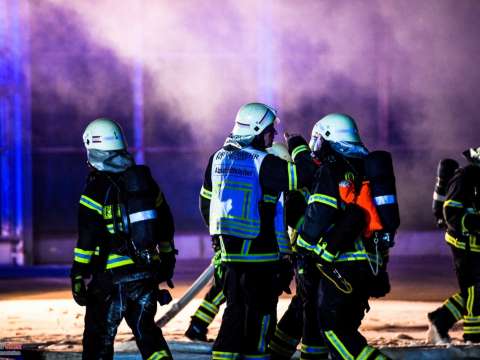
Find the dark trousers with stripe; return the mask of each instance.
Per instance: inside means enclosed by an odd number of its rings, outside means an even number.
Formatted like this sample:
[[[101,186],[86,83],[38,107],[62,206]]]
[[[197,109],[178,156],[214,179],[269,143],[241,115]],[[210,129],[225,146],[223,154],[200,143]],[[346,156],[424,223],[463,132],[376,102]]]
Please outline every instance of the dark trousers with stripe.
[[[296,261],[296,271],[297,293],[293,298],[287,310],[277,325],[275,332],[270,343],[270,347],[272,355],[272,359],[290,359],[301,339],[301,359],[309,360],[324,359],[328,359],[328,349],[325,344],[321,334],[320,325],[321,320],[318,315],[318,302],[321,278],[319,272],[316,268],[314,263],[311,259],[298,255]]]
[[[202,333],[207,333],[207,329],[218,313],[220,307],[225,301],[225,297],[223,293],[223,277],[224,273],[221,264],[215,267],[214,277],[210,288],[202,301],[202,302],[194,314],[191,319],[191,325],[197,328],[196,330]]]
[[[321,320],[322,333],[329,350],[332,359],[344,359],[348,360],[359,359],[386,359],[386,357],[373,347],[368,346],[366,339],[362,336],[358,330],[365,313],[369,308],[368,302],[370,290],[369,285],[375,283],[376,279],[367,261],[360,261],[338,262],[335,266],[345,278],[349,281],[353,288],[352,293],[348,294],[341,292],[329,281],[321,281],[319,296],[319,316]]]
[[[157,285],[150,279],[135,280],[114,284],[109,284],[94,278],[88,287],[88,297],[85,318],[85,327],[83,337],[83,350],[82,359],[86,360],[101,359],[113,359],[114,349],[114,340],[119,325],[124,317],[132,331],[143,359],[171,359],[171,353],[159,327],[155,324],[154,317],[156,313],[157,305],[156,291]]]
[[[278,287],[276,274],[279,266],[276,262],[274,263],[224,263],[224,294],[226,298],[226,307],[218,335],[213,346],[212,360],[236,359],[269,359],[267,349],[268,343],[276,322],[276,308],[278,297]]]
[[[458,321],[464,319],[464,339],[467,341],[480,342],[480,253],[462,250],[451,246],[457,279],[459,286],[460,292],[453,295],[446,300],[441,307],[429,314],[429,317],[439,329],[440,332],[445,333]]]

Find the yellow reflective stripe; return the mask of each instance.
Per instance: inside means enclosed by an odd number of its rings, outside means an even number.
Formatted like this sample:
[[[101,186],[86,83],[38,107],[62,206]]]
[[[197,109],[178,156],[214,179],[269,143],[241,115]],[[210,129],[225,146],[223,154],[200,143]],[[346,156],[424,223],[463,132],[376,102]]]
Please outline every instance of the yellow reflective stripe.
[[[465,302],[463,298],[460,293],[457,293],[453,295],[452,298],[456,300],[460,305],[464,307],[465,306]]]
[[[92,256],[94,252],[93,250],[85,250],[78,248],[74,248],[74,261],[79,263],[88,264],[90,263]]]
[[[262,320],[259,341],[257,347],[258,351],[262,353],[264,353],[266,350],[268,343],[267,345],[266,337],[268,330],[270,322],[270,315],[265,315]]]
[[[363,251],[350,252],[342,253],[337,257],[336,261],[340,262],[353,261],[364,261],[368,260],[373,263],[377,264],[377,259],[376,255],[369,253],[365,252],[365,250],[361,250]],[[378,262],[379,266],[383,264],[383,259],[379,257]]]
[[[457,321],[461,319],[462,318],[462,314],[460,312],[450,300],[446,300],[448,301],[445,301],[444,305],[452,314]]]
[[[210,200],[212,197],[212,192],[206,189],[202,186],[201,190],[200,191],[200,196],[201,196],[206,199]]]
[[[306,145],[299,145],[301,146],[297,146],[292,152],[292,160],[295,161],[296,156],[302,152],[306,151],[310,152],[310,150],[308,146]]]
[[[297,246],[301,247],[314,253],[319,256],[324,260],[328,262],[333,262],[333,260],[338,256],[333,254],[326,250],[327,243],[325,242],[321,242],[314,245],[312,245],[307,242],[303,239],[301,235],[298,235],[297,242]]]
[[[209,324],[213,321],[213,317],[207,314],[199,309],[194,313],[194,316],[200,319]]]
[[[468,294],[466,310],[467,310],[467,315],[471,317],[473,316],[473,312],[474,296],[474,286],[472,286],[468,288]]]
[[[74,248],[74,253],[76,253],[90,256],[95,252],[92,250],[84,250],[80,248]]]
[[[159,243],[158,247],[160,252],[165,253],[167,253],[173,251],[173,250],[172,246],[170,242],[159,242]]]
[[[327,331],[324,333],[327,338],[327,339],[335,348],[342,357],[343,359],[348,360],[354,360],[354,356],[346,349],[344,345],[336,335],[333,331],[329,330],[331,331]]]
[[[212,351],[212,360],[236,360],[240,359],[240,353],[227,352],[219,351]]]
[[[461,249],[465,249],[466,247],[465,243],[449,234],[447,231],[445,234],[445,238],[446,242],[452,245],[457,248]]]
[[[219,306],[221,302],[225,299],[225,297],[223,293],[223,291],[220,291],[214,298],[212,301],[215,305]]]
[[[462,208],[464,207],[462,203],[458,201],[452,200],[449,200],[445,201],[443,206],[444,208],[447,207]]]
[[[309,205],[315,202],[318,202],[332,207],[336,209],[338,209],[337,200],[336,198],[324,194],[320,194],[316,193],[317,194],[312,194],[309,198],[308,203]]]
[[[168,358],[170,358],[170,356],[166,350],[163,350],[155,352],[146,360],[158,360]]]
[[[119,267],[127,265],[134,264],[133,260],[127,256],[120,255],[116,254],[110,254],[107,260],[107,264],[106,269],[110,269]]]
[[[375,350],[374,348],[367,345],[363,349],[356,359],[359,360],[367,360],[368,358]]]
[[[480,252],[480,245],[478,244],[477,243],[477,236],[479,235],[472,234],[468,236],[470,237],[469,238],[470,250],[474,252]]]
[[[297,178],[297,174],[296,165],[292,163],[289,162],[287,165],[288,179],[289,186],[289,190],[296,190],[298,187],[297,182],[298,182]]]
[[[241,253],[243,255],[247,255],[249,252],[251,247],[252,241],[250,240],[244,240],[243,243]]]
[[[264,262],[271,262],[279,260],[279,253],[254,254],[244,255],[246,254],[226,254],[222,253],[222,262],[257,262],[255,263]]]
[[[203,307],[209,311],[216,314],[217,312],[218,314],[219,309],[215,304],[211,303],[206,300],[203,300],[201,304],[200,303],[200,307]]]
[[[276,196],[272,196],[267,194],[264,194],[263,198],[264,202],[271,203],[275,204],[277,202],[277,198]]]
[[[300,351],[307,354],[324,354],[328,353],[328,348],[325,346],[314,346],[303,343],[301,345]]]
[[[80,202],[80,204],[99,213],[101,215],[102,215],[103,207],[101,204],[88,197],[85,195],[81,195]]]
[[[88,259],[77,256],[74,256],[74,261],[79,263],[88,264],[90,263],[91,259]]]
[[[380,354],[376,356],[374,360],[388,360],[388,359],[385,355],[381,354]]]
[[[467,334],[476,334],[480,333],[480,326],[472,327],[465,325],[464,326],[464,333]]]
[[[303,214],[297,222],[295,226],[295,230],[299,231],[301,227],[304,223],[305,217],[304,218]]]

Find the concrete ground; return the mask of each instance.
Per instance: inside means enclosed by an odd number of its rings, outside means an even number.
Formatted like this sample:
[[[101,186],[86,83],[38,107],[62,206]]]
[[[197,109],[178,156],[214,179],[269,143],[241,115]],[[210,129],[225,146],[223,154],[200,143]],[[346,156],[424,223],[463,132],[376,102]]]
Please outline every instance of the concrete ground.
[[[46,267],[32,269],[10,268],[0,268],[0,338],[0,342],[29,343],[40,343],[44,349],[57,352],[55,356],[62,356],[59,352],[68,352],[72,358],[81,348],[84,308],[76,305],[71,298],[69,281],[67,277],[68,271],[66,267]],[[456,290],[456,283],[450,257],[412,257],[398,256],[392,258],[390,268],[392,291],[386,298],[371,301],[371,309],[367,314],[361,328],[362,332],[372,345],[383,347],[395,358],[415,359],[425,344],[424,340],[427,327],[426,314],[440,305],[443,300]],[[170,344],[176,344],[175,358],[198,359],[208,358],[208,344],[192,344],[183,335],[191,316],[200,302],[203,292],[175,318],[163,328],[163,332]],[[209,263],[205,260],[179,260],[175,280],[176,286],[171,293],[176,298],[180,297],[195,278]],[[480,353],[477,348],[463,347],[461,326],[457,325],[451,333],[456,347],[445,349],[428,347],[426,353],[434,358],[473,358]],[[122,358],[136,358],[134,344],[127,341],[132,336],[126,324],[122,323],[119,329],[116,344],[117,350],[125,351]],[[277,310],[280,317],[288,305],[289,297],[282,296]],[[218,330],[221,317],[218,316],[210,328],[209,337],[214,338]],[[156,316],[161,316],[169,307],[161,307]],[[196,346],[199,350],[193,358],[191,352]]]

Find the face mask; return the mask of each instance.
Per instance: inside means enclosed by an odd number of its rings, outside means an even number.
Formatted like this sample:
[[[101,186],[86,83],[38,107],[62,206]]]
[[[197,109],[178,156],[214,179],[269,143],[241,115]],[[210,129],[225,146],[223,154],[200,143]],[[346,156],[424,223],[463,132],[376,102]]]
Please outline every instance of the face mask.
[[[346,157],[357,158],[363,158],[368,155],[368,151],[366,147],[361,143],[355,143],[344,141],[338,142],[330,142],[331,147],[338,153]]]
[[[104,171],[117,173],[124,171],[133,165],[134,165],[134,160],[130,153],[126,151],[108,151],[93,149],[87,150],[88,163],[96,169],[100,171]]]

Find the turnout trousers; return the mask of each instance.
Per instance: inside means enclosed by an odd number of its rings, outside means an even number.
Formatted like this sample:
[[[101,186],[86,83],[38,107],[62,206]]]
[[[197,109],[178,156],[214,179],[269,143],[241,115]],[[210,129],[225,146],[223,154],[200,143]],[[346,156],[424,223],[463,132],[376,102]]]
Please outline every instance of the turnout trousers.
[[[196,327],[196,331],[206,334],[208,326],[210,325],[219,311],[220,306],[225,302],[225,297],[223,293],[223,269],[222,265],[215,265],[214,277],[209,290],[191,319],[191,326]]]
[[[256,263],[231,263],[225,262],[223,266],[224,272],[224,287],[223,292],[226,298],[226,306],[218,335],[213,345],[212,360],[246,359],[269,359],[268,348],[268,343],[276,322],[276,307],[278,299],[278,285],[276,281],[276,273],[278,269],[278,262]]]
[[[154,318],[157,307],[157,300],[156,296],[157,286],[151,279],[144,279],[122,282],[115,284],[109,283],[95,277],[88,287],[88,297],[85,318],[85,328],[83,336],[83,350],[82,359],[86,360],[99,359],[113,359],[114,349],[114,340],[119,325],[124,317],[132,331],[143,359],[155,360],[164,359],[172,359],[168,346],[163,337],[161,330],[155,323]]]
[[[298,255],[296,261],[296,271],[297,293],[292,299],[288,308],[278,323],[269,346],[272,356],[272,360],[282,360],[291,358],[301,340],[300,352],[302,360],[328,359],[328,349],[325,344],[321,334],[320,325],[321,320],[318,315],[318,302],[321,278],[320,273],[316,268],[313,260],[300,255]]]
[[[464,323],[464,334],[463,336],[465,341],[480,342],[480,253],[458,249],[450,245],[452,251],[455,269],[460,292],[454,294],[444,301],[443,305],[428,315],[431,321],[436,325],[440,332],[446,334],[451,327],[458,321],[463,319]]]
[[[319,316],[321,320],[322,333],[332,359],[338,359],[351,360],[358,359],[367,360],[374,359],[379,360],[388,358],[373,347],[368,346],[366,339],[362,336],[358,330],[365,313],[369,308],[368,302],[369,296],[369,284],[375,283],[375,278],[367,261],[361,261],[336,262],[335,266],[342,275],[349,281],[353,288],[353,292],[346,294],[340,291],[329,281],[321,281],[321,290],[319,294]]]

